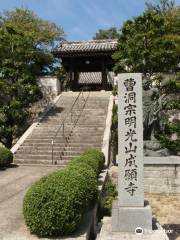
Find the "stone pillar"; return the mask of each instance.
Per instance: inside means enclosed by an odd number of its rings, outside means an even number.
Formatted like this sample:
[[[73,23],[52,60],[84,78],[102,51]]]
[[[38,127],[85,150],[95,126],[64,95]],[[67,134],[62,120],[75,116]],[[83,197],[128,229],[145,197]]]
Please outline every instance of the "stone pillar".
[[[118,77],[118,163],[119,167],[118,188],[118,201],[113,202],[112,217],[112,230],[122,232],[134,232],[136,228],[140,228],[148,230],[152,229],[152,214],[150,206],[144,202],[144,191],[143,168],[143,123],[142,92],[142,75],[139,73],[134,73],[132,74],[119,74]]]

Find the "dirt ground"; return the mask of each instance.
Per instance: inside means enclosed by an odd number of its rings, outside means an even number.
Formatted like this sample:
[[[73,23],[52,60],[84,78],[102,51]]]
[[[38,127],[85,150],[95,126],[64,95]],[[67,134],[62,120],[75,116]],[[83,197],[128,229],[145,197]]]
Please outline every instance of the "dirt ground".
[[[149,202],[152,208],[153,216],[154,217],[158,220],[163,227],[168,230],[173,230],[173,232],[168,234],[170,240],[180,240],[180,194],[175,194],[171,193],[167,194],[163,193],[158,194],[156,193],[147,193],[146,192],[145,197]]]

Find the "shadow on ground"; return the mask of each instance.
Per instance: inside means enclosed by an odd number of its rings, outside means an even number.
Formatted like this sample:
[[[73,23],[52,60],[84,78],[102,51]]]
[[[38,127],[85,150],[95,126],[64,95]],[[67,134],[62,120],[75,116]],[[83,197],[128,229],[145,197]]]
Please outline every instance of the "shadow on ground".
[[[15,168],[20,167],[16,164],[12,164],[14,163],[10,164],[10,166],[6,167],[0,167],[0,172],[3,171],[4,171],[10,168]]]
[[[180,224],[165,224],[162,226],[167,232],[167,234],[169,238],[169,240],[179,240],[180,238]],[[168,229],[169,231],[172,233],[168,233]]]

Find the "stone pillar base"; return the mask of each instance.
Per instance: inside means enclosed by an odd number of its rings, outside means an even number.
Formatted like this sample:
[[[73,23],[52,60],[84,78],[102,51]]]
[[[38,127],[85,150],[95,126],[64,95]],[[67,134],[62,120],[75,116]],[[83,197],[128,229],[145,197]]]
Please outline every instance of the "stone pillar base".
[[[118,206],[118,202],[117,200],[113,202],[112,213],[112,231],[115,232],[128,232],[143,231],[145,232],[149,230],[152,230],[152,211],[150,206],[148,205],[147,205],[143,207],[124,207]]]

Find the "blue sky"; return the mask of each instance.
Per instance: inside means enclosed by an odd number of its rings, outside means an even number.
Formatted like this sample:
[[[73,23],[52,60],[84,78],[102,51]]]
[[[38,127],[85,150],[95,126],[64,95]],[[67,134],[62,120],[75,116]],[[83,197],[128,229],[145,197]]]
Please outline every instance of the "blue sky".
[[[1,14],[5,10],[11,10],[16,7],[26,7],[32,10],[43,19],[46,19],[54,22],[58,25],[62,26],[65,32],[67,40],[84,40],[91,39],[98,30],[99,29],[106,29],[112,26],[116,27],[119,29],[124,21],[132,17],[142,13],[145,7],[145,2],[155,3],[159,0],[0,0],[0,10]],[[180,5],[180,0],[176,0],[176,5]]]

